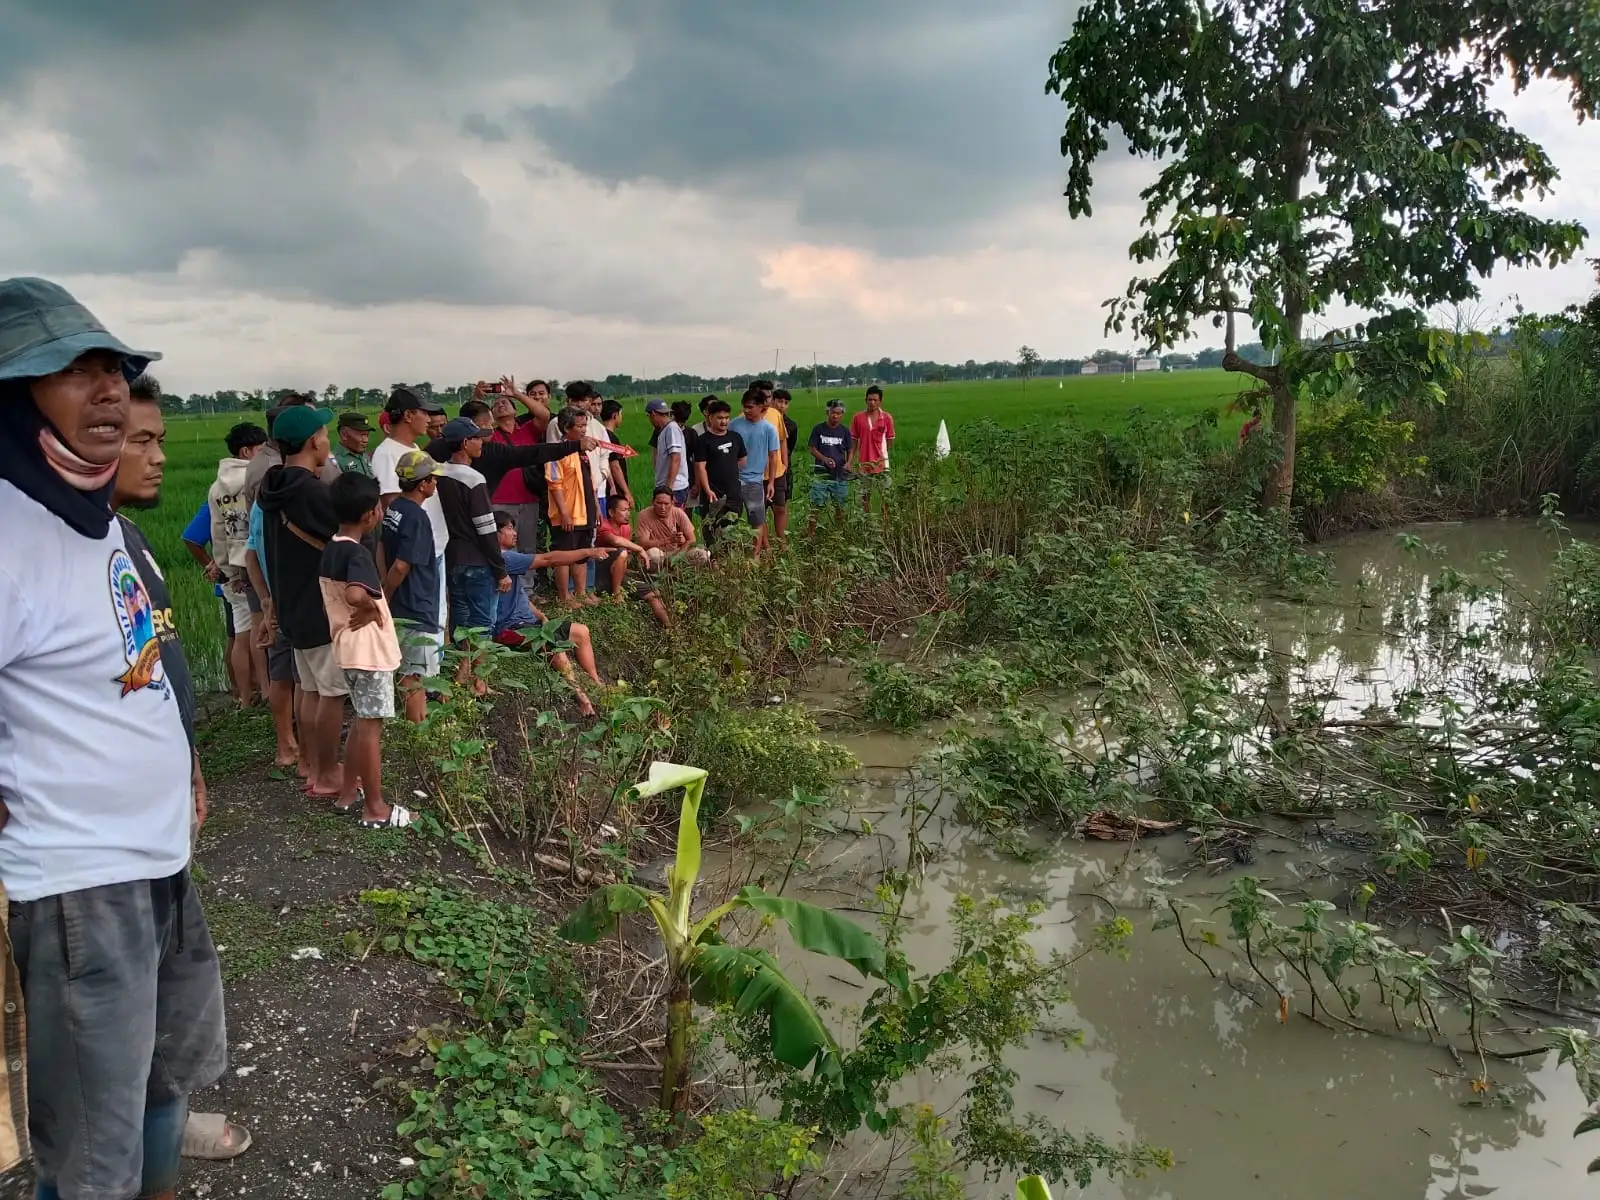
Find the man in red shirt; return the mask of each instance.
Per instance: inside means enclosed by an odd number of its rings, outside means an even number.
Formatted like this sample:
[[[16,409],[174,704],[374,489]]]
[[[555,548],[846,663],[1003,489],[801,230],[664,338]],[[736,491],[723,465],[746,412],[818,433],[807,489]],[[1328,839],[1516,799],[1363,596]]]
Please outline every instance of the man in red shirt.
[[[596,538],[598,547],[611,549],[612,555],[606,560],[614,599],[620,600],[623,595],[623,584],[631,557],[639,568],[629,586],[630,592],[648,604],[657,620],[664,628],[671,625],[670,616],[659,593],[648,563],[648,552],[644,546],[633,540],[631,496],[619,495],[612,498],[607,513],[601,519]]]
[[[483,398],[490,401],[494,428],[488,440],[509,447],[537,445],[543,443],[549,415],[549,408],[537,398],[532,387],[529,394],[518,393],[514,379],[504,376],[498,384],[480,383],[475,391],[481,391]],[[496,509],[510,512],[516,520],[517,549],[525,553],[536,553],[540,530],[539,495],[530,487],[526,470],[519,469],[508,472],[495,489],[492,500]],[[527,412],[519,415],[515,409],[519,402]]]
[[[890,484],[890,447],[895,437],[894,417],[883,409],[883,395],[881,387],[874,385],[868,388],[865,397],[866,409],[853,417],[851,429],[853,469],[863,482],[864,510],[870,512],[872,495],[876,491],[887,491]],[[887,507],[887,495],[882,503]]]

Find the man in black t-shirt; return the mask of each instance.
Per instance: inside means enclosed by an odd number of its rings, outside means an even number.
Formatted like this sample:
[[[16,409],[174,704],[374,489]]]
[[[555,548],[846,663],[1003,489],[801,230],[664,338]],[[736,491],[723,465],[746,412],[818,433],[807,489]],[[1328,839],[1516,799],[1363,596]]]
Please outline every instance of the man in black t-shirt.
[[[844,404],[835,398],[827,403],[827,420],[813,428],[808,441],[808,449],[816,464],[810,495],[812,510],[807,533],[815,531],[817,508],[832,504],[836,517],[842,517],[843,507],[848,501],[848,465],[853,445],[851,431],[843,424]]]
[[[706,432],[697,438],[694,450],[693,471],[702,499],[703,530],[708,546],[712,544],[723,528],[739,519],[743,510],[739,471],[746,459],[746,449],[741,435],[728,429],[732,408],[726,401],[714,400],[706,408]]]

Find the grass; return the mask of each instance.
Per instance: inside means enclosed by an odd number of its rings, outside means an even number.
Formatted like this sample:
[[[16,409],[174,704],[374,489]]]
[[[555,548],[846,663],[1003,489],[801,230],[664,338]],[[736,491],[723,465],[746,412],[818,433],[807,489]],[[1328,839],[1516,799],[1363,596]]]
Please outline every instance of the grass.
[[[1223,410],[1241,392],[1241,379],[1218,370],[1125,376],[1099,376],[892,386],[886,388],[886,409],[895,416],[899,457],[933,443],[942,419],[958,447],[964,426],[983,420],[1014,427],[1071,420],[1088,428],[1110,428],[1121,424],[1134,409],[1183,418]],[[241,420],[264,420],[258,413],[168,417],[166,476],[160,508],[131,514],[149,538],[165,573],[198,687],[221,691],[225,686],[221,603],[182,545],[181,533],[208,495],[227,430]],[[625,401],[622,440],[645,452],[631,463],[630,476],[636,494],[650,494],[651,472],[648,444],[651,430],[639,400]],[[861,409],[863,388],[822,390],[796,393],[789,412],[805,438],[811,427],[825,418],[825,402],[835,397],[845,400],[849,415]],[[1237,426],[1243,417],[1223,417]],[[697,404],[700,396],[681,397]],[[737,394],[725,397],[737,406]]]
[[[266,973],[287,961],[294,950],[315,946],[327,955],[340,944],[346,923],[340,921],[336,907],[330,905],[296,908],[282,916],[270,906],[253,901],[211,897],[205,902],[207,921],[218,950],[223,980],[229,983]]]

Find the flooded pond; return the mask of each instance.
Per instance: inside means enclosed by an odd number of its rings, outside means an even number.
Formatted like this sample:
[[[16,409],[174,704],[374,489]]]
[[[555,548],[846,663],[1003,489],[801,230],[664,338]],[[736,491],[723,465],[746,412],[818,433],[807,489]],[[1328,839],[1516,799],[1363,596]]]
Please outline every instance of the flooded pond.
[[[1460,1066],[1443,1048],[1407,1038],[1332,1032],[1294,1014],[1281,1024],[1278,1011],[1204,971],[1170,931],[1151,931],[1150,879],[1169,879],[1172,891],[1209,912],[1237,872],[1215,874],[1197,865],[1180,835],[1127,844],[1055,840],[1030,864],[997,853],[954,823],[935,817],[922,835],[938,852],[908,900],[906,949],[912,962],[931,969],[949,958],[947,911],[958,894],[1040,900],[1047,906],[1038,949],[1074,952],[1115,909],[1135,925],[1127,960],[1091,954],[1072,972],[1074,1003],[1058,1015],[1055,1028],[1081,1030],[1081,1046],[1042,1033],[1011,1063],[1022,1075],[1015,1093],[1017,1112],[1037,1112],[1064,1128],[1166,1147],[1176,1159],[1174,1169],[1141,1180],[1098,1181],[1083,1195],[1104,1200],[1419,1200],[1487,1196],[1587,1200],[1598,1192],[1584,1172],[1600,1141],[1570,1136],[1586,1107],[1569,1070],[1558,1070],[1553,1054],[1490,1065],[1495,1081],[1518,1092],[1512,1105],[1476,1105]],[[1503,565],[1530,591],[1541,586],[1555,542],[1530,522],[1480,522],[1412,531],[1445,549],[1439,557],[1409,556],[1390,533],[1357,536],[1327,546],[1341,587],[1340,603],[1318,607],[1273,606],[1262,613],[1275,649],[1307,661],[1302,687],[1326,689],[1353,714],[1433,667],[1423,649],[1385,635],[1385,612],[1415,602],[1446,565],[1472,574],[1482,552],[1504,553]],[[877,835],[834,839],[809,857],[809,870],[790,885],[792,893],[860,914],[887,861],[903,846],[901,809],[929,735],[852,734],[835,719],[832,733],[865,764],[839,825],[857,829],[866,817]],[[1295,841],[1262,839],[1248,872],[1289,902],[1311,896],[1336,899],[1361,877],[1345,877],[1346,852],[1310,827]],[[789,952],[789,965],[813,994],[847,1006],[863,998],[834,965]],[[962,1081],[925,1079],[896,1098],[950,1109]],[[871,1195],[870,1174],[843,1183],[838,1196]],[[1480,620],[1493,600],[1465,604],[1457,620]],[[973,1195],[1003,1194],[992,1185],[972,1187]]]

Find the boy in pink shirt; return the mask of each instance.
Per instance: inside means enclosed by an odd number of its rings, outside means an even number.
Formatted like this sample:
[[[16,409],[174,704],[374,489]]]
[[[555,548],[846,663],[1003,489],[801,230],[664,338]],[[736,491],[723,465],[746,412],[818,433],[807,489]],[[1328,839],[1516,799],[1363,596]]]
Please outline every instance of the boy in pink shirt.
[[[382,521],[380,486],[374,478],[346,472],[331,487],[333,508],[340,527],[323,549],[319,579],[335,660],[343,671],[356,717],[348,740],[343,789],[337,807],[346,812],[361,804],[361,826],[366,829],[400,828],[412,824],[412,813],[400,806],[386,803],[382,794],[381,761],[381,726],[395,715],[394,676],[403,658],[374,557],[362,542]]]

